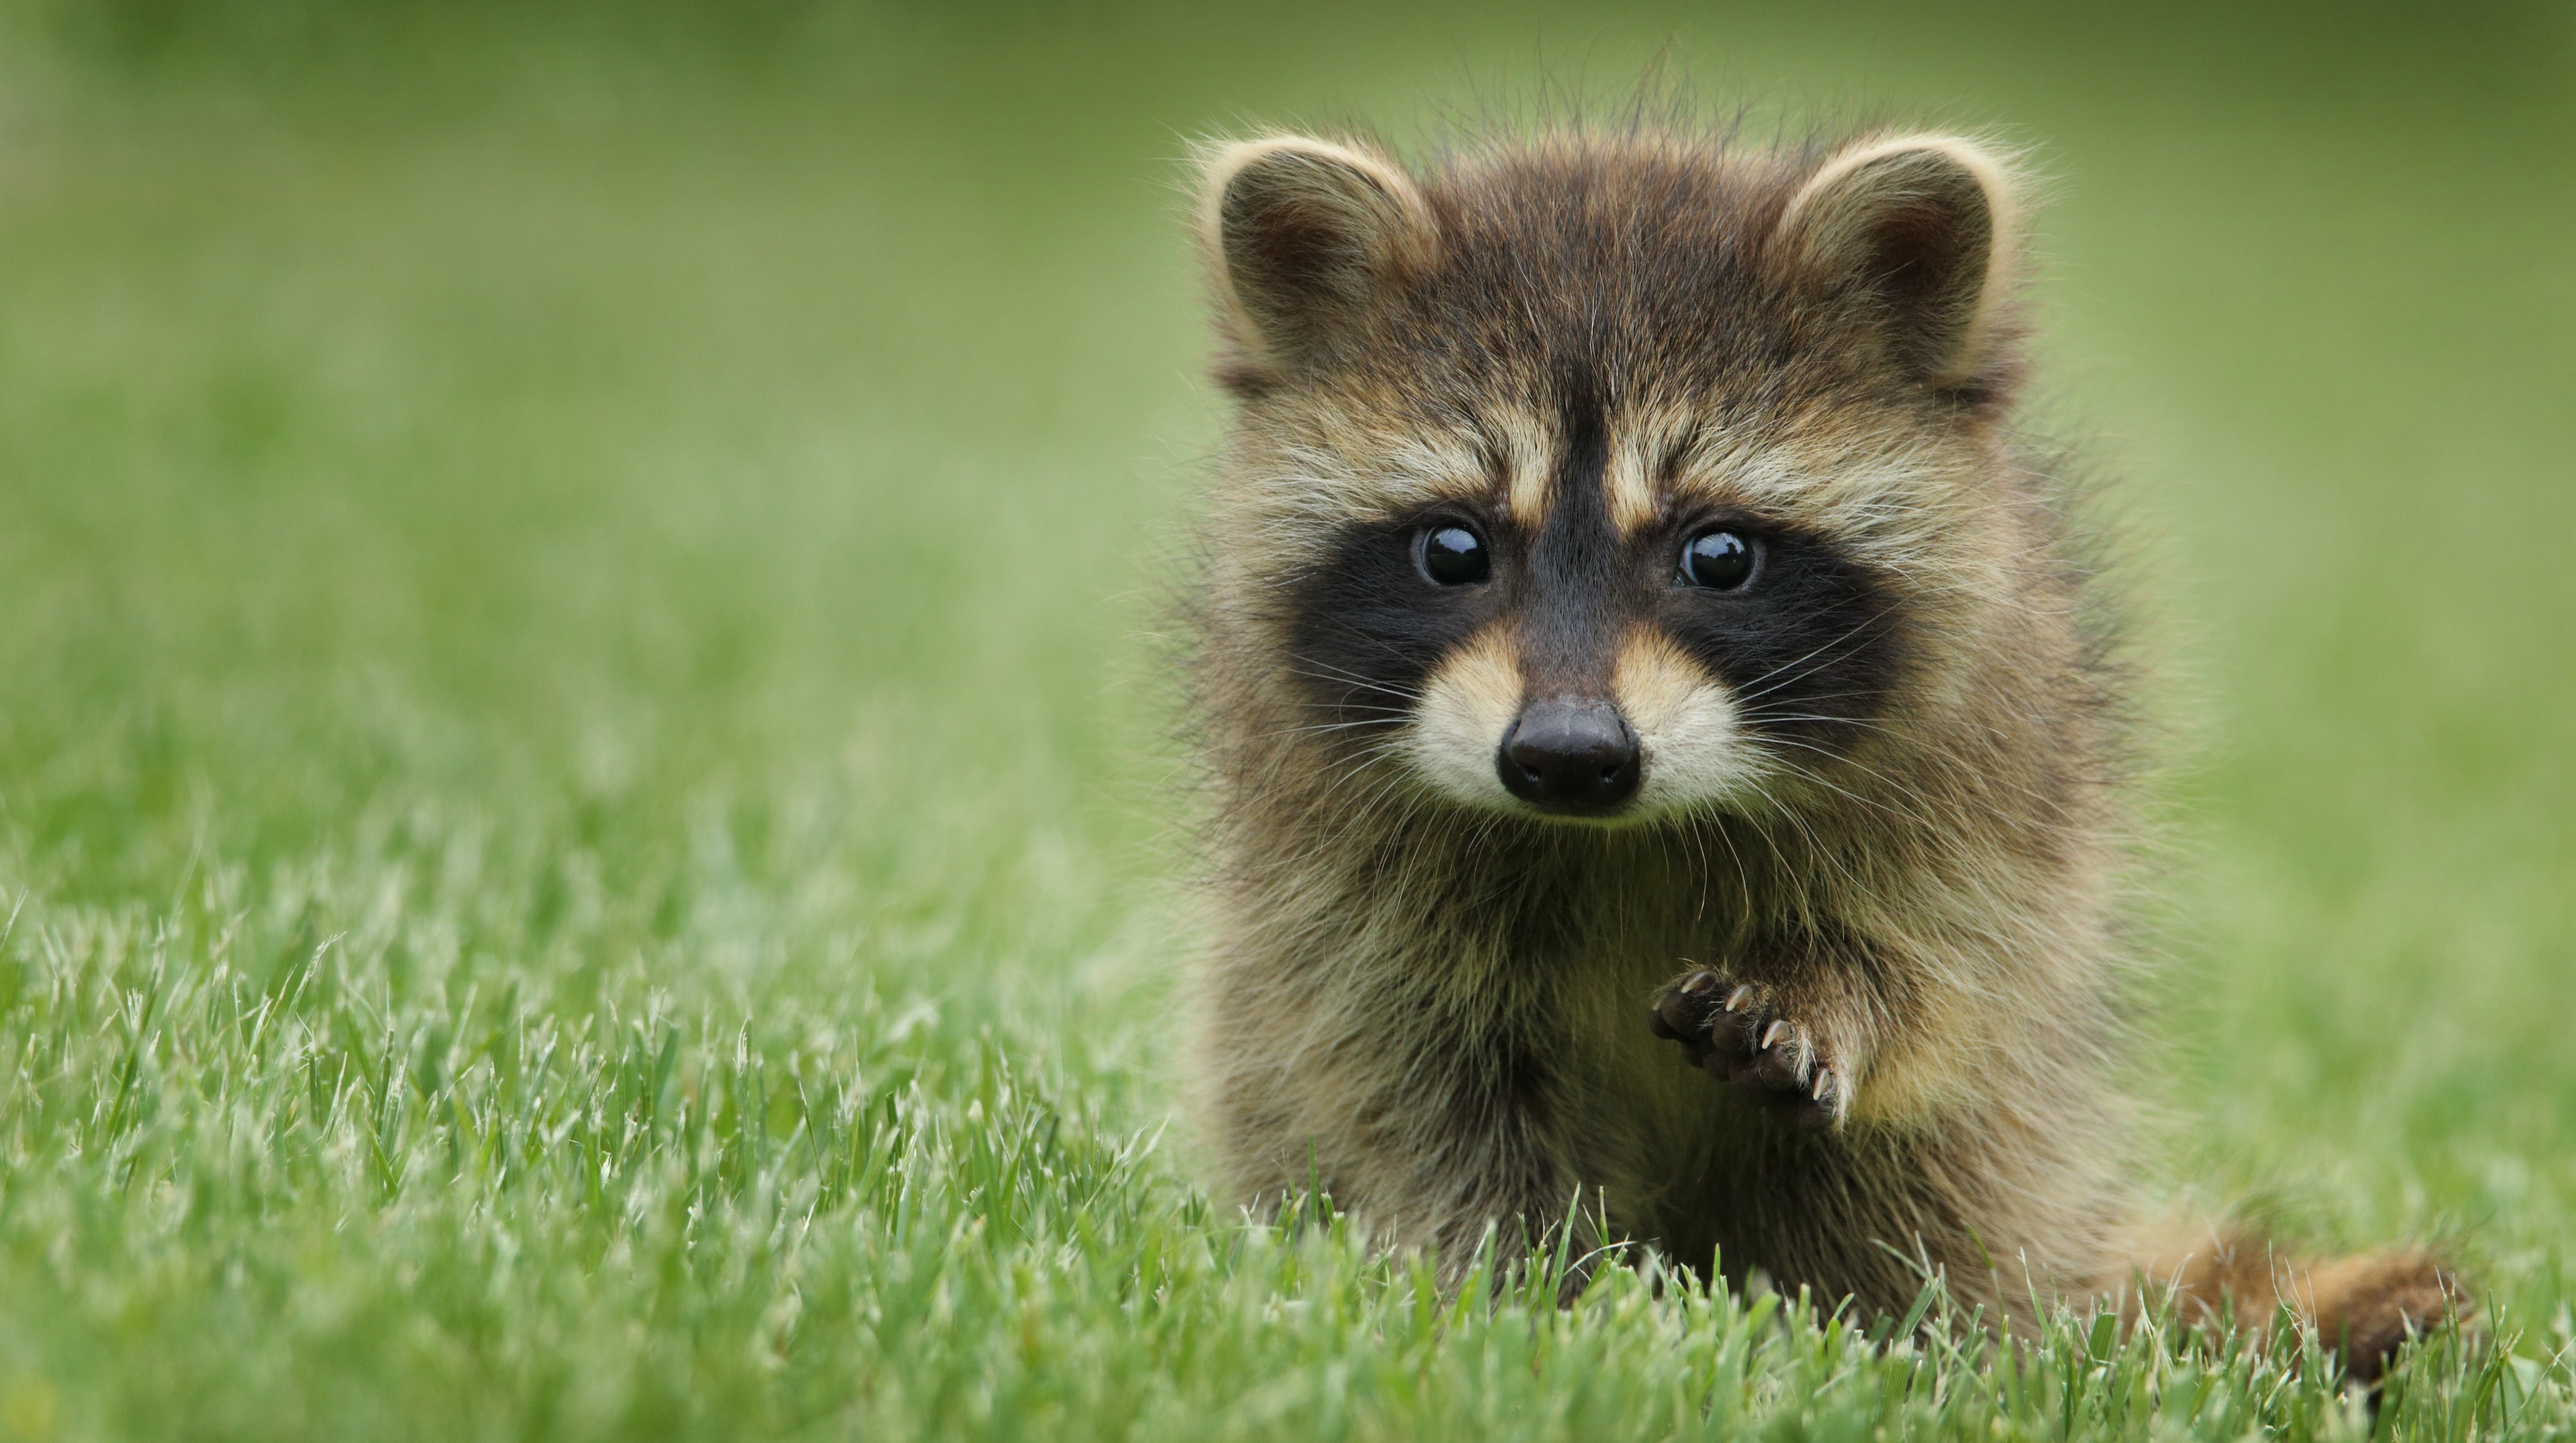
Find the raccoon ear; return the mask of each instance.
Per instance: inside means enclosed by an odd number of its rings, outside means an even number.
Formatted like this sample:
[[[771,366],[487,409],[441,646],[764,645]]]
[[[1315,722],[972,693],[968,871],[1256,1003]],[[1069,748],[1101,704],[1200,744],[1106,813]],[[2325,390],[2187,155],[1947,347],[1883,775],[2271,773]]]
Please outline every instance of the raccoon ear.
[[[1282,135],[1212,147],[1202,153],[1201,231],[1222,326],[1236,353],[1219,371],[1238,390],[1251,390],[1317,363],[1390,285],[1428,260],[1435,234],[1428,207],[1414,183],[1397,166],[1354,146],[1300,136]]]
[[[1916,135],[1860,141],[1828,161],[1790,200],[1777,230],[1777,247],[1794,268],[1799,288],[1831,305],[1855,307],[1882,338],[1892,358],[1928,387],[1938,390],[1975,389],[1991,383],[1999,312],[2008,300],[2017,239],[2016,208],[2007,165],[1984,147],[1954,136]]]

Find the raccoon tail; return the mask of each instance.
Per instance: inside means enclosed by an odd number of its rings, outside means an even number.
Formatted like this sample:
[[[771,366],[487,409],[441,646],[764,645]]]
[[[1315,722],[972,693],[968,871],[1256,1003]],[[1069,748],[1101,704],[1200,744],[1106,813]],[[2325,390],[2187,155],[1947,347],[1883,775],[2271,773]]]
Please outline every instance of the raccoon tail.
[[[2475,1306],[2456,1269],[2442,1254],[2427,1248],[2396,1248],[2341,1257],[2316,1258],[2289,1252],[2259,1231],[2239,1225],[2201,1223],[2196,1226],[2171,1225],[2142,1240],[2129,1286],[2121,1290],[2122,1311],[2132,1317],[2166,1303],[2185,1326],[2216,1328],[2231,1324],[2241,1332],[2271,1338],[2296,1325],[2314,1329],[2321,1345],[2339,1356],[2346,1377],[2375,1386],[2404,1342],[2451,1319],[2466,1320]]]

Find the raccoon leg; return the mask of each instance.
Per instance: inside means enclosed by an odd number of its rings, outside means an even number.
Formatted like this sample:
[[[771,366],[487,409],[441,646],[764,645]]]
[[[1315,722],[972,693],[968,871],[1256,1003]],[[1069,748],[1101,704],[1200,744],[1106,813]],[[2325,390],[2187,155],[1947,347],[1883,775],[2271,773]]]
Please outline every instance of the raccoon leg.
[[[1832,1127],[1847,1111],[1850,1073],[1820,1027],[1810,1026],[1773,988],[1738,981],[1712,969],[1699,968],[1686,972],[1658,991],[1650,1006],[1650,1025],[1657,1036],[1680,1043],[1691,1063],[1732,1084],[1742,1096],[1801,1128],[1820,1129]]]

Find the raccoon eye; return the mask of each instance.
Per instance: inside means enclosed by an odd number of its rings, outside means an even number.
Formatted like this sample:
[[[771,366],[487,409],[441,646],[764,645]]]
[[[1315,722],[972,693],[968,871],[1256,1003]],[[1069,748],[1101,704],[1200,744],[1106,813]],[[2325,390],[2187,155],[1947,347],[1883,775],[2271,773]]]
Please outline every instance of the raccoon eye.
[[[1424,575],[1436,584],[1447,586],[1477,583],[1486,580],[1490,573],[1490,558],[1483,542],[1473,531],[1455,524],[1436,524],[1425,529],[1417,546],[1417,561]]]
[[[1740,589],[1751,579],[1759,563],[1758,542],[1732,530],[1712,529],[1693,536],[1685,546],[1680,563],[1680,579],[1686,584],[1714,590],[1729,591]]]

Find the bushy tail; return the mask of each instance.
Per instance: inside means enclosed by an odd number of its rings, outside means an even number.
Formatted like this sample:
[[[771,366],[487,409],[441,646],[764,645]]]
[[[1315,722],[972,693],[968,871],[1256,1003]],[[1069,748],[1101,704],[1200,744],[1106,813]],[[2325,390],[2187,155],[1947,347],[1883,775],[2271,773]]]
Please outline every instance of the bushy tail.
[[[2305,1257],[2283,1250],[2262,1234],[2239,1227],[2203,1225],[2195,1228],[2175,1227],[2144,1243],[2123,1302],[2132,1311],[2170,1300],[2180,1321],[2199,1327],[2231,1323],[2245,1332],[2269,1335],[2281,1324],[2285,1310],[2315,1330],[2322,1345],[2338,1354],[2348,1377],[2374,1385],[2406,1339],[2471,1311],[2472,1303],[2455,1269],[2440,1254],[2421,1248],[2394,1249],[2337,1258]]]

